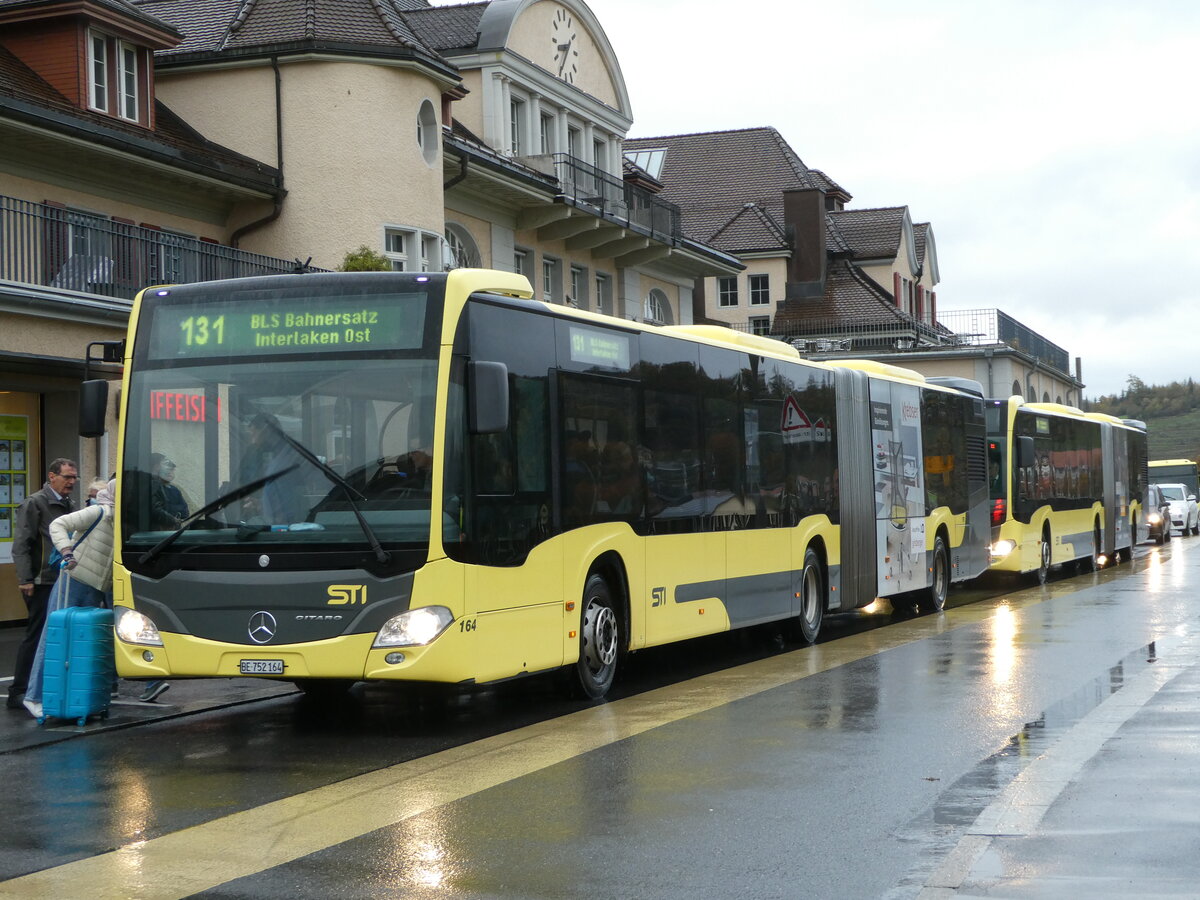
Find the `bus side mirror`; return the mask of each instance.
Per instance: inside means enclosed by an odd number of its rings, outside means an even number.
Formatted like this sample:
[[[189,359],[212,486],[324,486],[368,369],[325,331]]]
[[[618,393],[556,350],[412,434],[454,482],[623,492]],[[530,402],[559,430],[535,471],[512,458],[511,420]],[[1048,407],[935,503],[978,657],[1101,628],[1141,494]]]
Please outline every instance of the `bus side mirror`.
[[[1018,436],[1016,446],[1018,466],[1024,468],[1036,465],[1036,457],[1034,439],[1029,436]]]
[[[508,427],[509,409],[508,372],[505,363],[486,361],[473,361],[468,363],[467,377],[469,396],[469,433],[474,434],[503,433]]]
[[[80,382],[79,433],[81,437],[94,438],[104,436],[108,401],[108,382],[102,378]]]

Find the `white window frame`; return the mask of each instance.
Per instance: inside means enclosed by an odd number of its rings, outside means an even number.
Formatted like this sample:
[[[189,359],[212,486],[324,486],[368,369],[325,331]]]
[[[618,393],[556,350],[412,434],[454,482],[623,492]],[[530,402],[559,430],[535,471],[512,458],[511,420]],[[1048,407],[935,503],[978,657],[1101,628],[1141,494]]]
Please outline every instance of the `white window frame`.
[[[522,155],[525,112],[526,105],[524,101],[515,97],[510,98],[509,111],[510,118],[509,127],[509,139],[510,151],[513,156]]]
[[[108,114],[110,108],[109,89],[111,78],[111,70],[108,37],[100,32],[89,30],[88,35],[88,108]],[[101,50],[101,58],[97,58],[97,49]]]
[[[529,252],[518,248],[514,250],[513,272],[517,274],[523,274],[528,276],[528,270]]]
[[[755,335],[766,336],[770,334],[770,325],[771,321],[770,316],[750,316],[748,319],[748,333]]]
[[[735,308],[739,305],[738,296],[738,280],[736,276],[725,276],[716,278],[717,294],[717,308],[722,309]]]
[[[770,292],[769,275],[760,273],[748,275],[748,301],[750,306],[764,306],[770,304]]]
[[[614,314],[613,304],[611,292],[611,279],[607,274],[601,273],[596,273],[594,280],[596,297],[596,312],[610,315]]]
[[[539,117],[539,148],[541,154],[553,154],[554,148],[555,120],[553,116],[543,113]]]
[[[555,303],[556,288],[560,286],[560,261],[553,257],[542,255],[542,297],[545,303]]]
[[[416,272],[441,271],[444,263],[444,239],[441,235],[421,229],[394,225],[389,225],[384,227],[383,253],[391,262],[394,271]],[[393,245],[393,241],[400,241],[400,249]]]
[[[569,300],[576,308],[587,309],[586,287],[587,283],[586,270],[582,267],[575,265],[570,265],[570,282]]]
[[[136,45],[123,41],[116,41],[117,59],[117,113],[119,117],[128,121],[139,121],[140,105],[140,87],[141,55]],[[127,61],[132,56],[132,67]],[[132,105],[132,115],[129,109]]]
[[[644,304],[645,321],[658,325],[666,324],[668,320],[669,301],[664,292],[658,289],[652,289],[647,294]]]

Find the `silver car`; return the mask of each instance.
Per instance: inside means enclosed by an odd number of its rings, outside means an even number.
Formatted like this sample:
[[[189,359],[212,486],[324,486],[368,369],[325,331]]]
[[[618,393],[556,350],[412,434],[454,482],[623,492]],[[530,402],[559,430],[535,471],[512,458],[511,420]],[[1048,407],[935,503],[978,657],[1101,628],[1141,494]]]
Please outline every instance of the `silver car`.
[[[1158,485],[1165,499],[1169,502],[1170,510],[1171,526],[1180,530],[1183,535],[1200,535],[1200,511],[1195,493],[1189,494],[1186,485],[1179,483],[1163,483]]]

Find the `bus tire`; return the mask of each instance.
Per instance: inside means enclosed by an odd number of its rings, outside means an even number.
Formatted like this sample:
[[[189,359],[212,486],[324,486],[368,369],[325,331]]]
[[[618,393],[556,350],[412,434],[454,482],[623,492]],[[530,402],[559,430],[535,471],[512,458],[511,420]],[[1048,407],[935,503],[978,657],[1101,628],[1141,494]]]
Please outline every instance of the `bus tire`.
[[[1116,562],[1120,563],[1125,562],[1129,562],[1133,556],[1133,549],[1139,542],[1138,522],[1136,516],[1131,516],[1131,540],[1129,546],[1118,550],[1116,554]]]
[[[1043,530],[1041,538],[1039,542],[1039,565],[1035,572],[1035,579],[1038,584],[1043,585],[1046,583],[1051,565],[1052,549],[1048,528]]]
[[[948,551],[940,533],[935,539],[931,571],[931,583],[924,593],[924,604],[933,612],[940,612],[944,611],[950,583],[950,568]]]
[[[616,605],[610,586],[604,577],[593,572],[586,581],[581,604],[579,635],[579,657],[575,666],[575,686],[586,699],[603,699],[613,683],[618,663],[620,627]]]
[[[800,611],[795,620],[795,631],[800,640],[808,644],[815,643],[819,635],[827,600],[826,595],[824,572],[820,557],[813,548],[809,547],[806,551],[800,581]]]
[[[1092,550],[1090,556],[1084,557],[1080,557],[1077,563],[1077,569],[1080,573],[1084,573],[1098,571],[1100,567],[1098,561],[1101,554],[1101,535],[1099,522],[1095,521],[1093,531]]]

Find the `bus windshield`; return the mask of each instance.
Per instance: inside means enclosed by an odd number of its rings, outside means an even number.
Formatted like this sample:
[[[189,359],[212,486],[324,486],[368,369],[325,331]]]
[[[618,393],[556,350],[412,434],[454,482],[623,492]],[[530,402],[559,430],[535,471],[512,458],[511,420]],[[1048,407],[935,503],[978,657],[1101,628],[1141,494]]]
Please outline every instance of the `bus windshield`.
[[[304,554],[306,568],[321,567],[320,552],[346,554],[381,544],[388,549],[424,550],[429,540],[437,373],[436,342],[424,339],[424,309],[394,323],[378,344],[348,352],[341,345],[298,352],[282,343],[303,334],[313,341],[367,329],[345,325],[346,310],[425,301],[404,295],[376,296],[367,302],[306,296],[304,318],[286,318],[293,302],[285,296],[276,313],[253,294],[253,324],[235,300],[189,294],[180,304],[144,307],[137,336],[143,357],[131,376],[122,470],[122,536],[125,565],[150,562],[149,551],[176,532],[166,553],[178,566],[197,553],[219,568],[213,553],[241,569],[236,557],[256,557],[264,552]],[[215,321],[221,321],[223,349],[179,353],[196,335],[202,317],[213,340]],[[264,350],[252,345],[264,333],[273,344]]]

